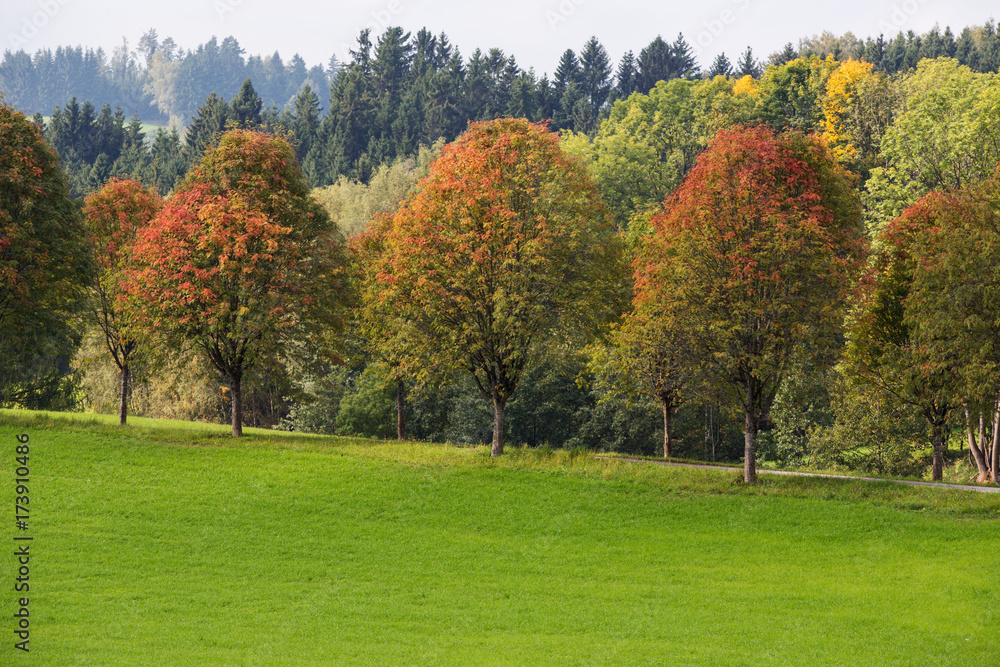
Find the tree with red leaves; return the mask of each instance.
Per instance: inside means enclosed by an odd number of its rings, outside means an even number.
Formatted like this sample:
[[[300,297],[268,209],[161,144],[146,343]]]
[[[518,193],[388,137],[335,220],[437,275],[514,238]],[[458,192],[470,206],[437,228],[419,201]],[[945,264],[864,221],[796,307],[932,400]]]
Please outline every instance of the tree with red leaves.
[[[242,436],[242,377],[271,352],[302,359],[332,354],[346,319],[350,297],[346,253],[342,239],[322,207],[313,200],[290,145],[281,138],[255,131],[235,130],[222,135],[217,146],[211,147],[148,227],[139,233],[135,244],[130,293],[137,319],[145,332],[200,347],[231,388],[233,436]]]
[[[603,322],[621,313],[622,249],[609,214],[584,166],[561,152],[558,137],[543,126],[523,120],[505,119],[474,124],[455,142],[445,147],[417,191],[390,220],[374,226],[368,248],[378,251],[366,272],[366,305],[400,334],[382,338],[377,344],[397,348],[382,356],[412,358],[439,369],[459,369],[468,372],[494,408],[493,456],[503,454],[504,410],[524,371],[547,344],[595,330]]]
[[[86,290],[93,268],[79,209],[71,200],[66,181],[54,152],[44,141],[37,127],[21,113],[4,103],[0,103],[0,360],[0,404],[45,405],[44,395],[57,392],[61,377],[57,360],[71,354],[80,340],[72,325],[77,314],[86,304]]]
[[[104,335],[106,346],[121,374],[121,391],[119,409],[119,424],[125,426],[127,419],[127,403],[130,378],[130,365],[139,347],[139,342],[128,327],[128,311],[120,309],[119,296],[125,294],[125,287],[122,283],[123,273],[129,266],[130,253],[138,231],[147,225],[164,204],[158,193],[134,181],[114,179],[86,198],[84,209],[98,272],[92,286],[94,313],[99,327]]]
[[[795,351],[816,352],[832,344],[833,334],[842,324],[846,295],[866,251],[859,207],[849,174],[840,168],[820,141],[794,133],[777,134],[765,127],[737,127],[718,133],[685,180],[652,221],[653,233],[648,237],[636,267],[636,307],[661,313],[663,327],[684,332],[689,359],[713,386],[730,391],[741,403],[745,417],[745,482],[756,482],[756,438],[762,419],[766,417]]]

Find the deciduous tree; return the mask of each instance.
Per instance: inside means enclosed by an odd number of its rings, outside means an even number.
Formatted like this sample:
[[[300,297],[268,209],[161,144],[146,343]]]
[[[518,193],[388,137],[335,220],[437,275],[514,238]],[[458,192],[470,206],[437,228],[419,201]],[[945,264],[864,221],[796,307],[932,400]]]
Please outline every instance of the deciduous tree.
[[[766,416],[795,351],[807,348],[815,352],[831,344],[832,334],[841,323],[846,292],[859,265],[864,246],[859,207],[848,176],[819,142],[796,133],[778,134],[764,127],[738,128],[719,132],[676,193],[667,199],[663,212],[652,220],[654,233],[648,238],[637,282],[639,295],[647,292],[674,318],[690,342],[690,357],[712,385],[728,389],[739,400],[745,415],[745,481],[756,481],[756,436],[762,419]]]
[[[552,340],[589,330],[620,312],[621,248],[608,213],[584,167],[561,152],[557,137],[542,126],[521,120],[507,119],[475,124],[453,144],[446,146],[417,193],[407,200],[383,235],[384,250],[377,275],[382,288],[377,298],[393,317],[407,323],[413,334],[405,342],[407,352],[443,367],[467,370],[494,407],[493,455],[503,454],[505,408],[527,365],[536,359],[541,347]]]
[[[132,284],[131,297],[144,328],[177,341],[185,341],[202,350],[231,386],[233,436],[242,435],[241,390],[243,376],[269,353],[308,356],[330,350],[344,322],[349,294],[345,253],[341,238],[320,205],[313,200],[290,146],[282,139],[254,131],[236,130],[224,134],[216,147],[211,147],[148,227],[139,233],[135,247],[135,266],[129,276]]]
[[[0,404],[30,400],[41,384],[58,382],[57,358],[73,353],[80,338],[72,326],[75,316],[85,306],[86,286],[93,272],[79,208],[71,201],[65,177],[52,150],[43,140],[36,125],[10,106],[0,103],[0,360]]]
[[[93,311],[107,348],[121,374],[121,390],[119,408],[119,424],[125,426],[127,417],[130,365],[139,345],[139,340],[128,329],[128,313],[121,308],[118,297],[126,292],[121,280],[129,267],[131,248],[138,231],[146,226],[163,205],[158,194],[131,180],[113,180],[86,199],[85,210],[89,233],[98,271],[92,286]]]

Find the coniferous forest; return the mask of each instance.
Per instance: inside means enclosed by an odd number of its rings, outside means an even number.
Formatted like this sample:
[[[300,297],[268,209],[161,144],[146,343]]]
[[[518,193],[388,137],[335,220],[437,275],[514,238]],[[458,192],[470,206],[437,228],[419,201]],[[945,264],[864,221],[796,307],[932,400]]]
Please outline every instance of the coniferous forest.
[[[824,33],[765,56],[751,49],[699,64],[683,35],[639,45],[614,63],[597,36],[563,54],[550,73],[523,69],[512,54],[489,48],[462,55],[443,32],[361,32],[349,61],[310,66],[299,57],[247,55],[233,36],[185,49],[151,29],[133,46],[6,52],[0,65],[4,142],[31,160],[0,164],[10,185],[2,209],[0,320],[9,367],[0,372],[0,404],[182,418],[315,432],[442,441],[578,448],[715,460],[771,462],[902,475],[957,475],[995,483],[1000,465],[1000,357],[982,343],[996,338],[990,266],[1000,265],[1000,226],[1000,36],[992,20],[980,26],[861,37]],[[24,230],[33,205],[58,249]],[[778,220],[765,237],[733,220]],[[43,174],[49,203],[31,189],[32,175]],[[508,210],[503,227],[486,215],[481,210]],[[504,284],[482,302],[483,285]]]

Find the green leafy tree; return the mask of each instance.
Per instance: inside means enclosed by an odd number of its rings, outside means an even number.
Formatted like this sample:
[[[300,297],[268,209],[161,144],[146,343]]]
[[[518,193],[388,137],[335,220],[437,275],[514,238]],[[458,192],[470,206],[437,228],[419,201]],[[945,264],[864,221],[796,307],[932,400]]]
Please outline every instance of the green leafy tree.
[[[935,371],[948,381],[943,388],[950,392],[939,400],[964,416],[970,453],[978,471],[978,481],[998,481],[1000,464],[1000,407],[1000,313],[997,306],[1000,290],[997,272],[1000,267],[1000,173],[985,182],[945,194],[931,193],[887,226],[886,237],[894,257],[909,279],[908,289],[898,305],[907,336],[902,365],[908,362],[919,370],[904,371],[901,375]],[[911,400],[919,395],[907,392],[903,395]],[[974,434],[976,420],[980,429],[978,437]]]
[[[884,166],[873,169],[867,188],[866,204],[870,211],[870,224],[876,230],[932,190],[957,188],[977,182],[989,176],[1000,161],[1000,81],[995,74],[977,74],[951,58],[921,61],[914,73],[901,81],[902,107],[893,125],[887,129],[880,144],[880,160]]]
[[[932,479],[941,481],[950,420],[962,405],[960,376],[954,359],[947,354],[940,338],[928,334],[922,325],[929,313],[915,305],[910,298],[914,285],[926,267],[914,254],[927,239],[930,228],[937,224],[939,211],[954,205],[943,195],[931,194],[889,224],[880,234],[878,252],[874,257],[858,306],[852,320],[846,357],[850,373],[905,403],[913,406],[925,417],[930,430],[933,453]]]
[[[620,244],[595,187],[584,167],[561,152],[556,135],[524,120],[506,119],[476,124],[443,151],[417,193],[409,197],[378,239],[382,249],[379,266],[371,272],[383,286],[376,299],[394,320],[408,322],[412,335],[391,338],[386,345],[402,344],[404,353],[449,369],[465,369],[494,408],[493,455],[503,454],[505,408],[526,368],[548,342],[591,330],[616,313],[622,274]]]
[[[782,383],[794,353],[805,348],[817,352],[831,345],[842,319],[845,297],[864,251],[859,208],[849,175],[839,167],[819,142],[795,133],[777,134],[765,127],[727,129],[718,133],[676,193],[666,201],[663,212],[652,219],[653,233],[647,238],[636,292],[659,304],[675,330],[684,331],[689,343],[689,356],[712,386],[725,389],[738,400],[745,416],[745,481],[755,482],[757,432]]]
[[[248,130],[227,131],[216,147],[211,147],[148,227],[139,232],[134,251],[134,266],[127,276],[135,314],[144,332],[193,345],[202,351],[229,384],[231,395],[233,436],[242,435],[242,384],[244,375],[274,353],[303,358],[328,357],[344,324],[349,296],[345,253],[340,237],[320,205],[312,199],[289,144],[280,138]]]

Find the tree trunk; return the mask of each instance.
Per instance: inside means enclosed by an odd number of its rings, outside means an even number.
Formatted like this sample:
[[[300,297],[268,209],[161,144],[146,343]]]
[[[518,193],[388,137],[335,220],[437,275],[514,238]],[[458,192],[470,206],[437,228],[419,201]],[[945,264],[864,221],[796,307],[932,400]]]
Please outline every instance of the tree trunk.
[[[243,435],[242,422],[241,377],[230,377],[230,383],[232,402],[231,412],[232,420],[232,433],[233,437],[240,437]]]
[[[984,483],[988,480],[989,472],[983,450],[980,444],[985,446],[985,439],[983,419],[982,414],[980,414],[980,423],[979,432],[980,441],[978,444],[974,433],[970,414],[968,408],[965,409],[967,438],[970,452],[978,469],[977,483]]]
[[[933,424],[932,429],[933,461],[932,476],[932,481],[943,481],[943,476],[944,460],[943,453],[945,438],[945,424]]]
[[[994,410],[993,429],[993,433],[991,447],[992,452],[991,461],[991,478],[993,483],[1000,483],[1000,405],[997,405]]]
[[[127,422],[127,411],[128,403],[127,403],[130,372],[128,364],[123,364],[121,370],[121,390],[119,410],[119,426],[125,426]]]
[[[664,439],[663,444],[663,454],[664,458],[670,458],[672,455],[672,407],[670,402],[666,399],[661,398],[661,402],[663,413]]]
[[[397,439],[402,442],[406,439],[405,416],[405,390],[403,380],[398,380],[397,384],[396,393],[397,423]]]
[[[493,398],[495,412],[495,417],[491,455],[494,457],[503,455],[503,438],[505,401],[495,394]]]
[[[759,424],[759,418],[748,410],[745,416],[745,450],[744,481],[747,483],[756,483],[757,479],[755,460],[756,441]]]

